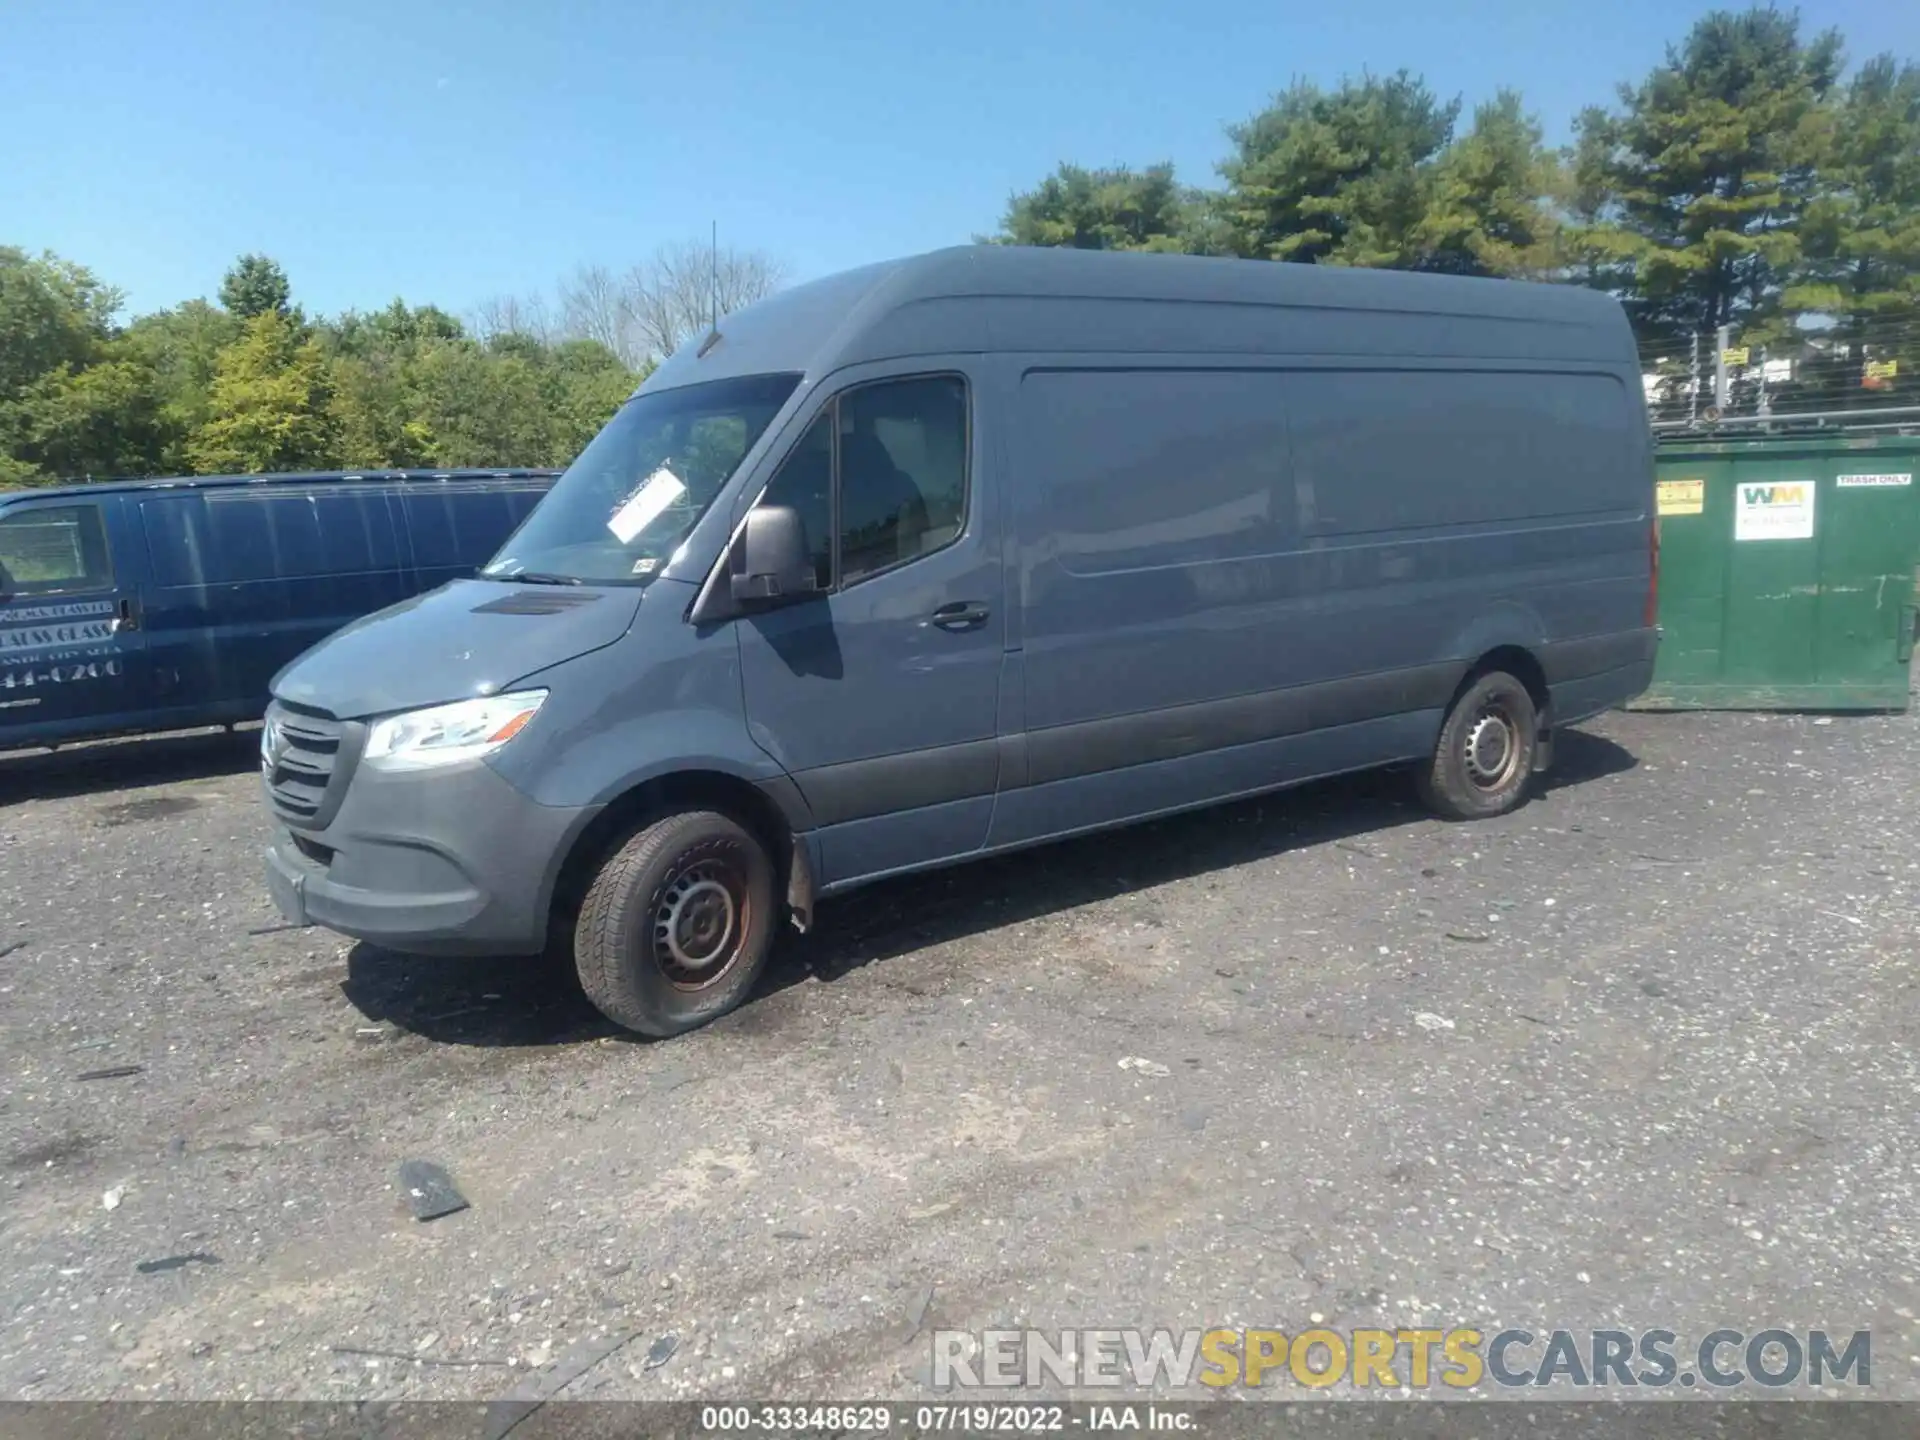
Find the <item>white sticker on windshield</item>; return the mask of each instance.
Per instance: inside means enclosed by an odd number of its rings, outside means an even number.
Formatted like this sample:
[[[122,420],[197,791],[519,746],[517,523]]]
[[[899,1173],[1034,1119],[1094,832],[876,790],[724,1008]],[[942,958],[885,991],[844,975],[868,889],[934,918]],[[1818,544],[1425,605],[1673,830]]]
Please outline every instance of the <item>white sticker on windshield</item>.
[[[685,493],[685,484],[666,467],[662,466],[652,474],[607,522],[607,527],[623,545],[628,544],[649,524]]]

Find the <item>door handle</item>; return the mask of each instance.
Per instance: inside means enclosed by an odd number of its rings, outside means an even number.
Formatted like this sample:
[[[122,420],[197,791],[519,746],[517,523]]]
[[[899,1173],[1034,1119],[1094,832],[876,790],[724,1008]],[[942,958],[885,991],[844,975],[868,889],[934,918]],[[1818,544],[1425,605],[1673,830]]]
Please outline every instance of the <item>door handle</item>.
[[[989,617],[989,608],[980,602],[956,601],[942,606],[934,611],[931,618],[934,625],[949,631],[960,631],[976,628],[985,623]]]
[[[129,599],[122,598],[118,604],[118,613],[109,628],[111,633],[121,633],[137,630],[140,625],[132,603]]]

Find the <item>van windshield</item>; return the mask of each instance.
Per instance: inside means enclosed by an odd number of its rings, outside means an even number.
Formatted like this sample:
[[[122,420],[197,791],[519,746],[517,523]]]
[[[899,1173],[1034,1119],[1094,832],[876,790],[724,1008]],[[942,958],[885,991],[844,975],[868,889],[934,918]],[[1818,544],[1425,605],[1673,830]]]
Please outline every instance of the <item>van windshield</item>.
[[[799,375],[777,374],[732,379],[638,395],[630,399],[584,450],[480,574],[487,579],[590,584],[645,584],[654,577],[716,498],[746,454],[799,383]]]

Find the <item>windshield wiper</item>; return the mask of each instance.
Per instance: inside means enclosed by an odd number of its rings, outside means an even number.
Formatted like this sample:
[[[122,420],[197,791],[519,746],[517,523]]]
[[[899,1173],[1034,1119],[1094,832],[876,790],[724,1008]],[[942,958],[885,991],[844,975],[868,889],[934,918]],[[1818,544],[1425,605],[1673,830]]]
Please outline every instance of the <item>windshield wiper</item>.
[[[542,572],[523,572],[512,574],[488,574],[481,577],[503,583],[520,583],[538,585],[578,586],[585,583],[578,577]]]

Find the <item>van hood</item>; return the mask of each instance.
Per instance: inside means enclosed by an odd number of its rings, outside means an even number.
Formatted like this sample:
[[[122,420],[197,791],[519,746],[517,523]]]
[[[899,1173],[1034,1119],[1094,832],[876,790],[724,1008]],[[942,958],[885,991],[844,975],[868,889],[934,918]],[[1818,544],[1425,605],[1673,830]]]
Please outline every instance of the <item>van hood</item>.
[[[271,688],[275,698],[345,719],[357,719],[497,693],[532,673],[615,643],[630,627],[646,592],[638,587],[536,586],[474,580],[458,580],[346,625],[294,660],[274,678]]]

